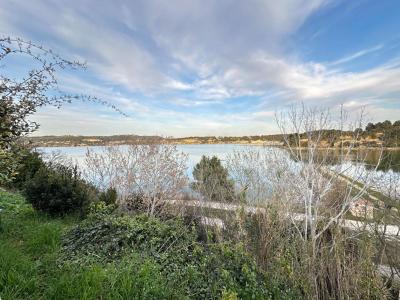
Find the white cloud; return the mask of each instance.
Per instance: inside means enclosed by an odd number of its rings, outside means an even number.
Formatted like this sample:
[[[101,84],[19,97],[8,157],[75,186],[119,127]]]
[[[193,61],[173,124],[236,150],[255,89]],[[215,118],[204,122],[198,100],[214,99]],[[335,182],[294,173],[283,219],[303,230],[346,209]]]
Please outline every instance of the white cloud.
[[[284,43],[297,31],[312,14],[330,4],[331,0],[287,0],[275,1],[253,0],[242,1],[224,0],[215,1],[193,0],[150,0],[98,2],[93,0],[60,2],[56,1],[19,1],[3,0],[0,4],[0,29],[29,38],[36,39],[64,54],[87,61],[90,81],[79,77],[62,77],[63,87],[74,92],[81,91],[109,101],[142,120],[117,120],[96,116],[101,108],[85,114],[67,113],[57,120],[49,115],[51,111],[43,112],[37,117],[47,125],[50,120],[57,121],[60,127],[48,129],[63,132],[67,128],[75,132],[132,132],[154,134],[158,131],[163,135],[220,134],[238,134],[252,131],[262,133],[267,127],[273,111],[288,103],[301,100],[308,103],[330,106],[342,103],[351,110],[364,104],[380,110],[376,116],[393,115],[393,111],[380,107],[384,98],[385,103],[391,103],[400,96],[400,60],[393,60],[362,71],[346,72],[338,68],[352,61],[385,49],[384,44],[361,50],[332,62],[303,61],[294,53],[288,53]],[[230,100],[240,96],[257,97],[264,103],[249,103],[249,111],[221,114],[211,110],[213,104],[226,105],[228,111]],[[157,107],[157,101],[164,101],[184,109],[194,108],[190,114],[166,109],[164,104]],[[71,125],[72,119],[79,125],[78,116],[88,120],[87,127]],[[205,108],[209,109],[209,114],[203,113]],[[315,34],[323,34],[322,28]],[[196,108],[203,114],[196,114]]]
[[[133,2],[121,1],[102,3],[95,1],[61,3],[56,1],[37,1],[31,3],[5,0],[0,6],[3,11],[1,25],[14,28],[17,33],[25,31],[33,36],[45,36],[61,48],[65,48],[63,52],[71,53],[88,61],[89,69],[95,71],[103,78],[132,90],[148,93],[170,90],[190,90],[192,86],[178,78],[183,74],[170,75],[170,65],[175,65],[180,71],[188,70],[193,72],[203,80],[210,76],[215,76],[218,71],[225,72],[227,67],[235,63],[238,53],[245,58],[261,48],[270,51],[277,51],[276,46],[283,37],[297,29],[310,14],[325,4],[328,0],[284,0],[277,2],[254,0],[239,2],[227,0],[205,2],[200,0],[187,1],[183,0],[167,1],[137,1]],[[223,86],[208,87],[205,81],[197,84],[200,98],[230,98],[230,92]]]
[[[286,100],[298,100],[323,102],[327,104],[348,101],[359,98],[379,99],[393,93],[397,98],[400,93],[400,63],[397,59],[362,72],[342,72],[320,63],[312,63],[290,62],[282,58],[259,53],[251,58],[240,62],[227,68],[223,74],[215,76],[208,80],[206,86],[209,90],[220,89],[230,96],[253,95],[262,94],[271,90],[280,89],[280,93],[285,94]]]

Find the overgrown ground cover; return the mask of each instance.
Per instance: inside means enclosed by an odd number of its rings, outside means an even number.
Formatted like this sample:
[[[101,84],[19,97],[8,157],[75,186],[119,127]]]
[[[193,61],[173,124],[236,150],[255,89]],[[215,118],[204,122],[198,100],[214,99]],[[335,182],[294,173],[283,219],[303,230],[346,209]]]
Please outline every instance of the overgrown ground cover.
[[[163,221],[158,219],[141,216],[131,217],[96,213],[83,220],[76,216],[71,216],[60,218],[49,217],[33,209],[20,194],[0,190],[0,205],[3,209],[1,216],[0,251],[0,298],[5,299],[212,299],[248,299],[291,298],[290,294],[268,284],[266,278],[256,267],[253,260],[238,247],[227,244],[205,244],[198,241],[199,237],[195,228],[184,226],[180,220]]]

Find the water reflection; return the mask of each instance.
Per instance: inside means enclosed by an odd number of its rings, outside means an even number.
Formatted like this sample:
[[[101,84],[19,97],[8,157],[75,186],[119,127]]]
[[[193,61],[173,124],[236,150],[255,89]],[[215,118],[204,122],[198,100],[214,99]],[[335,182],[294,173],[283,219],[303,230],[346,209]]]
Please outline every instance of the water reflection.
[[[384,150],[382,153],[381,160],[377,168],[377,170],[382,171],[386,171],[384,172],[391,170],[391,171],[399,173],[400,171],[400,150]],[[371,169],[374,168],[377,164],[379,160],[380,154],[380,152],[376,151],[370,151],[367,156],[365,161],[366,167],[367,169]]]
[[[385,172],[390,171],[400,173],[400,150],[363,149],[359,149],[348,152],[344,152],[339,149],[320,149],[313,154],[313,161],[320,164],[329,165],[337,165],[345,163],[349,161],[353,162],[362,163],[364,164],[367,170],[373,170],[377,167],[377,170]],[[305,148],[300,150],[289,151],[290,153],[290,157],[296,161],[309,161],[310,155],[309,151]]]

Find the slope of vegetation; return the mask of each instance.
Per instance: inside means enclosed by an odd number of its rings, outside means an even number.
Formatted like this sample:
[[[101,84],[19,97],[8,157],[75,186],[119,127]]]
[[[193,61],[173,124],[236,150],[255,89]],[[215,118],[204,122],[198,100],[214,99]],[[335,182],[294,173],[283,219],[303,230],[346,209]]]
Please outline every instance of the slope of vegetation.
[[[21,195],[0,190],[0,206],[3,207],[0,240],[0,296],[4,299],[190,299],[209,299],[225,297],[229,299],[266,299],[274,296],[273,291],[267,284],[267,279],[241,247],[228,244],[209,244],[202,242],[195,228],[187,226],[179,220],[164,221],[144,216],[130,217],[110,214],[104,209],[96,209],[85,221],[73,216],[61,218],[53,218],[33,210]],[[275,296],[284,298],[288,295],[275,289]]]

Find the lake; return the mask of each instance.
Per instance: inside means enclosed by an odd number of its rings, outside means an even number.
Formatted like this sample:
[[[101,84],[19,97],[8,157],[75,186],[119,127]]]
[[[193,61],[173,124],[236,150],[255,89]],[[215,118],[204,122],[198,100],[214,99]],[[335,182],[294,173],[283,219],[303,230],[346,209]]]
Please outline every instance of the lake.
[[[254,146],[235,144],[197,144],[195,145],[177,145],[177,149],[182,152],[188,155],[188,175],[191,176],[192,171],[194,167],[201,159],[202,155],[211,156],[215,155],[223,161],[224,161],[228,155],[232,154],[236,151],[239,151],[245,149],[262,149],[264,146]],[[104,147],[102,146],[93,146],[89,147],[45,147],[39,148],[37,149],[45,154],[59,153],[71,159],[79,165],[83,165],[87,149],[89,148],[95,152],[101,152]],[[129,146],[127,146],[120,146],[124,148]]]
[[[395,187],[395,197],[399,199],[400,179],[400,150],[384,150],[380,164],[376,171],[374,166],[377,164],[380,156],[380,150],[361,150],[359,151],[354,151],[354,158],[352,162],[348,162],[344,167],[348,169],[347,174],[352,177],[355,165],[363,172],[374,178],[374,187],[387,195],[387,189]],[[228,144],[196,144],[194,145],[177,145],[178,150],[188,155],[187,170],[188,177],[192,179],[192,171],[194,167],[200,160],[202,155],[211,156],[215,155],[225,163],[226,158],[238,151],[258,150],[262,151],[270,149],[274,149],[277,151],[284,151],[286,150],[256,145]],[[64,155],[72,160],[79,165],[83,167],[86,152],[88,147],[44,147],[45,148],[37,148],[46,155],[55,152]],[[339,154],[337,150],[333,150],[329,152],[330,158],[328,162],[333,165],[337,162],[337,158]],[[104,147],[100,146],[93,146],[89,148],[95,152],[101,152]],[[359,157],[363,157],[362,162],[359,161]],[[120,146],[124,148],[129,146]]]

